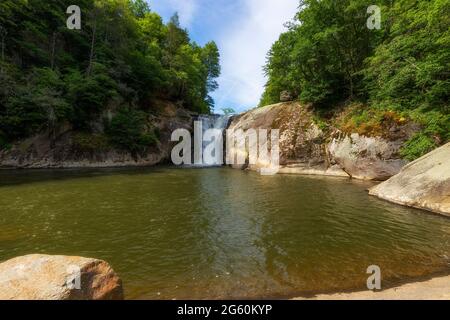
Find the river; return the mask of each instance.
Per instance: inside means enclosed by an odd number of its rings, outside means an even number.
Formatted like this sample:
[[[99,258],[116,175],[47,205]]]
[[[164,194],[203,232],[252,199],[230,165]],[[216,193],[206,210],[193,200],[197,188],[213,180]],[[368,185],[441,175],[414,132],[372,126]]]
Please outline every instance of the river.
[[[99,258],[108,261],[123,280],[126,299],[238,298],[280,298],[320,292],[365,289],[368,265],[378,265],[381,269],[384,286],[420,276],[450,271],[450,219],[385,202],[369,196],[365,190],[374,183],[337,178],[288,175],[261,176],[256,173],[224,168],[189,168],[156,167],[135,169],[43,170],[0,170],[0,261],[30,253],[75,255]]]

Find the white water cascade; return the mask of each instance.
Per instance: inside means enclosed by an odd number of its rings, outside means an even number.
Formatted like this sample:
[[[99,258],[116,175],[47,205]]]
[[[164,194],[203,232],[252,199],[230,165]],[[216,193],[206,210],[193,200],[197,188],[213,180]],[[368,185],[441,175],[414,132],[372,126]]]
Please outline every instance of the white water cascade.
[[[201,134],[203,139],[205,132],[209,129],[217,129],[222,130],[222,134],[228,125],[231,117],[228,115],[200,115],[194,120],[201,123]],[[204,154],[205,149],[210,143],[210,141],[202,141],[202,146],[201,150],[202,154],[202,159],[204,159],[205,152]],[[201,164],[197,163],[195,166],[200,167],[208,167],[212,165],[206,165],[204,160]],[[223,147],[223,155],[226,153]],[[197,126],[199,132],[196,134],[200,133],[199,127]],[[194,149],[194,154],[196,152]],[[195,150],[195,145],[194,148]]]

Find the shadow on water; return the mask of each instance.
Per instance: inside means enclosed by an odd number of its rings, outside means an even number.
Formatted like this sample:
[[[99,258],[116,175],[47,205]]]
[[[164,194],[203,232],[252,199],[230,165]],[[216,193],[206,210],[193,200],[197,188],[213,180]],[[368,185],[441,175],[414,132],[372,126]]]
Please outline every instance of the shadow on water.
[[[0,187],[34,183],[39,183],[47,181],[61,181],[82,178],[93,178],[105,176],[130,175],[128,176],[155,173],[160,173],[165,169],[182,169],[178,167],[166,165],[159,165],[161,166],[137,167],[116,167],[94,168],[62,168],[22,169],[12,169],[0,168]]]

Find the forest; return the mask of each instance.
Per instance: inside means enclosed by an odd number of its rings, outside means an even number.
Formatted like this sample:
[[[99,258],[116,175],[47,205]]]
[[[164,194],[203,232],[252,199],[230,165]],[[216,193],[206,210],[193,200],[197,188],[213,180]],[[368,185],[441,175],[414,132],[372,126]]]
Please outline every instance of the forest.
[[[200,46],[191,40],[187,31],[181,27],[176,13],[166,24],[159,15],[151,10],[145,0],[77,0],[76,5],[81,9],[81,29],[68,29],[66,22],[70,16],[66,11],[73,1],[63,0],[1,0],[0,5],[0,26],[1,46],[0,69],[0,149],[10,146],[12,142],[45,130],[51,131],[61,123],[69,123],[74,129],[87,135],[93,132],[93,122],[105,121],[107,139],[116,145],[135,152],[158,140],[157,132],[146,127],[146,118],[155,111],[154,101],[160,99],[171,101],[180,108],[201,113],[208,113],[214,109],[213,99],[208,95],[219,86],[215,79],[220,75],[219,50],[213,41]]]
[[[287,90],[297,99],[312,106],[317,111],[318,117],[335,112],[345,106],[351,109],[346,126],[354,131],[360,129],[363,134],[369,135],[377,130],[387,116],[402,121],[413,121],[421,125],[421,130],[407,141],[401,152],[404,158],[412,160],[450,140],[449,95],[450,91],[450,0],[379,0],[375,2],[364,0],[302,0],[294,20],[286,25],[288,30],[280,36],[267,55],[267,63],[264,70],[269,79],[260,102],[261,106],[278,102],[281,92]],[[373,4],[379,6],[381,19],[380,28],[368,28],[367,21],[370,17],[367,8]]]

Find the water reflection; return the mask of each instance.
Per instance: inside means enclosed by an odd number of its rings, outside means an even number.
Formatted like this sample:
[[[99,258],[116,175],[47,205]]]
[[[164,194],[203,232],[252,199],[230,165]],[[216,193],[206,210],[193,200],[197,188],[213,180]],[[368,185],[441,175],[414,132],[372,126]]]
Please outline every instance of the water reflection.
[[[366,190],[370,183],[333,178],[280,175],[276,176],[261,176],[255,173],[222,168],[200,169],[151,169],[96,170],[80,172],[66,171],[0,173],[0,260],[32,252],[91,256],[109,261],[124,280],[127,298],[220,298],[279,297],[311,292],[319,292],[365,287],[367,265],[378,264],[382,270],[384,284],[401,279],[442,271],[449,271],[450,233],[450,220],[388,203],[368,196]]]

